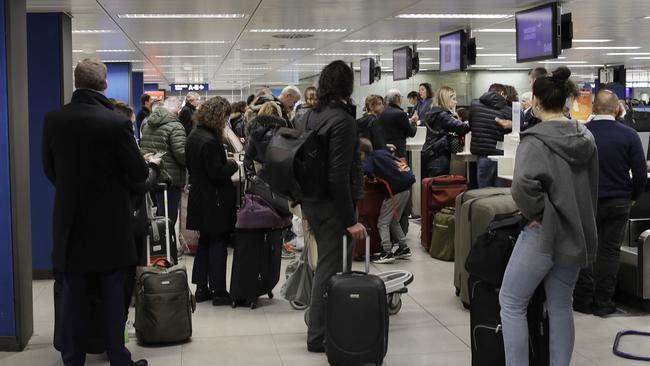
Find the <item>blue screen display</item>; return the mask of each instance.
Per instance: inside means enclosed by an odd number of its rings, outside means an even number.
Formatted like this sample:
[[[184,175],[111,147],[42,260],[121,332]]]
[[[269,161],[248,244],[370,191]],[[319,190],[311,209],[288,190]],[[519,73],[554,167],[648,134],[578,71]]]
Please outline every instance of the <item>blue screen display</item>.
[[[553,41],[555,34],[553,24],[553,16],[554,6],[546,7],[526,12],[517,13],[516,16],[517,57],[518,61],[533,59],[550,58],[554,57]]]

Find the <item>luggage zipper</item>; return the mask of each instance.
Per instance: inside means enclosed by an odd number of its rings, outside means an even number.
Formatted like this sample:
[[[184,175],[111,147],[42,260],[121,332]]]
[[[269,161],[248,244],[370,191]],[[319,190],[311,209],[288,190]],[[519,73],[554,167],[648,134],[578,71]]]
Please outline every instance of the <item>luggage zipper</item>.
[[[474,347],[477,351],[478,350],[477,339],[477,331],[481,329],[484,329],[494,331],[494,335],[501,333],[502,331],[502,326],[503,325],[499,324],[495,327],[491,327],[486,325],[478,325],[473,328],[472,336],[473,340]]]

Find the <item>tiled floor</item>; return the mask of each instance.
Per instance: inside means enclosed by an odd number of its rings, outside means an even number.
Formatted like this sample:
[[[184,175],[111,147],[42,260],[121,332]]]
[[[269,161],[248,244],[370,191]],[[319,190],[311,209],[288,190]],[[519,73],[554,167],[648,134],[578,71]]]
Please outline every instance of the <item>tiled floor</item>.
[[[291,309],[288,303],[276,296],[274,300],[263,299],[260,309],[216,307],[204,303],[199,305],[193,319],[194,334],[190,343],[170,347],[148,348],[138,346],[134,340],[129,341],[128,347],[136,358],[147,358],[151,366],[203,366],[207,365],[250,366],[327,366],[325,355],[307,353],[305,343],[306,331],[302,312]],[[453,263],[432,260],[417,244],[417,229],[414,225],[409,239],[415,254],[411,260],[385,265],[372,265],[372,271],[377,272],[395,268],[410,270],[415,274],[415,280],[409,287],[409,294],[403,298],[403,308],[398,315],[391,317],[389,347],[385,365],[417,366],[422,365],[466,366],[471,364],[469,342],[469,315],[454,295],[453,281]],[[636,365],[648,365],[624,360],[611,355],[613,337],[620,329],[639,329],[650,331],[650,316],[602,319],[590,316],[576,315],[576,346],[572,364],[577,366]],[[35,332],[29,345],[23,353],[0,353],[1,366],[35,365],[44,366],[62,364],[59,355],[51,346],[53,329],[52,281],[35,281],[33,285]],[[650,340],[632,339],[622,346],[629,350],[650,354]],[[87,365],[109,365],[104,356],[89,356]],[[192,267],[192,256],[183,260],[188,267]],[[281,283],[276,290],[278,296]]]

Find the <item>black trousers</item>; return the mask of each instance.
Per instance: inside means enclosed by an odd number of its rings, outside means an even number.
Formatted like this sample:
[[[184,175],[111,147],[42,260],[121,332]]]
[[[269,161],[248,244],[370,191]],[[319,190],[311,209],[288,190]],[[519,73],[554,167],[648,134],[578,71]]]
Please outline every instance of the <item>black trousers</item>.
[[[199,240],[198,249],[195,257],[192,276],[192,283],[201,286],[208,286],[210,290],[217,293],[226,291],[227,250],[229,236],[226,234],[220,234],[201,232]]]
[[[180,202],[181,193],[182,187],[167,187],[168,194],[169,218],[172,222],[173,225],[175,225],[177,220]],[[164,190],[156,191],[156,199],[157,209],[156,216],[164,216],[165,213],[164,208]]]
[[[574,294],[575,301],[587,305],[593,301],[598,305],[605,305],[611,301],[616,288],[621,244],[624,237],[624,232],[630,215],[631,203],[630,199],[610,199],[606,200],[599,200],[597,213],[598,245],[596,260],[590,267],[581,270]]]
[[[104,322],[106,341],[106,350],[111,366],[131,366],[131,354],[124,344],[124,329],[125,321],[124,292],[125,270],[117,270],[109,273],[65,273],[63,284],[63,311],[62,318],[63,324],[61,353],[63,362],[66,366],[84,366],[86,355],[83,346],[87,329],[82,315],[84,311],[85,293],[90,280],[99,287],[99,292],[103,306]]]
[[[313,283],[308,323],[308,343],[315,346],[322,345],[325,337],[325,301],[323,296],[329,279],[342,269],[343,263],[342,258],[343,236],[347,235],[347,231],[337,214],[334,204],[330,200],[303,204],[304,212],[318,244],[318,260]],[[352,254],[355,243],[348,235],[348,255],[347,270],[351,269]]]

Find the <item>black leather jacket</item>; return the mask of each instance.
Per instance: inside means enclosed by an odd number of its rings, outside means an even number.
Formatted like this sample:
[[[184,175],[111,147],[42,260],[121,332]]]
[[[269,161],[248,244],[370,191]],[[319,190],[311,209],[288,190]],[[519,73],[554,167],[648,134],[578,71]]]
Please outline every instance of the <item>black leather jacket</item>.
[[[460,136],[464,135],[469,132],[469,125],[456,119],[449,110],[438,107],[433,107],[426,115],[424,122],[427,129],[426,139],[422,149],[423,152],[429,152],[432,157],[450,153],[449,147],[448,138],[449,133],[454,133]]]
[[[355,204],[357,200],[363,198],[363,175],[361,167],[359,143],[355,118],[355,106],[341,102],[333,102],[319,109],[314,109],[307,121],[307,129],[318,130],[318,135],[321,140],[322,146],[327,146],[328,164],[328,194],[322,199],[333,203],[344,227],[349,227],[357,223]]]
[[[245,150],[244,163],[245,172],[247,177],[250,177],[256,174],[254,162],[263,163],[266,155],[266,149],[271,140],[276,129],[282,127],[287,127],[286,122],[283,118],[272,116],[258,116],[251,121],[250,134]]]
[[[494,119],[497,118],[511,120],[512,116],[512,109],[508,106],[505,98],[496,92],[488,92],[476,100],[472,101],[470,108],[470,125],[472,134],[470,150],[472,154],[481,156],[496,155],[503,155],[503,150],[497,149],[497,141],[503,141],[503,136],[510,131],[505,129]]]

